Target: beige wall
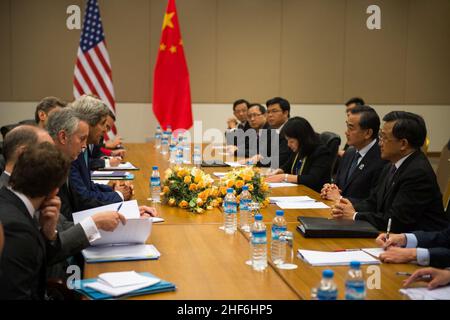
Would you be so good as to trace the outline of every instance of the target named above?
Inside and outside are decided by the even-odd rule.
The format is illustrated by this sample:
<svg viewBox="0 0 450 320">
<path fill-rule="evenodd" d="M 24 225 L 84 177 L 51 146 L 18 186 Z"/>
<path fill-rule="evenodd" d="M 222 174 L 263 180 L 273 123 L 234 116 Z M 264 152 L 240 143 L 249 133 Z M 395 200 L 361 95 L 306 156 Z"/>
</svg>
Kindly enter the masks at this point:
<svg viewBox="0 0 450 320">
<path fill-rule="evenodd" d="M 120 135 L 124 137 L 127 142 L 145 142 L 152 138 L 156 124 L 150 104 L 119 103 L 117 107 L 117 124 Z M 426 121 L 430 139 L 430 146 L 429 151 L 439 152 L 450 137 L 450 129 L 448 122 L 450 115 L 450 105 L 417 105 L 405 106 L 394 105 L 390 106 L 384 105 L 374 105 L 381 118 L 388 112 L 394 110 L 408 110 L 422 115 Z M 292 106 L 291 116 L 303 116 L 310 121 L 317 132 L 330 131 L 338 133 L 345 142 L 345 124 L 344 107 L 340 105 L 313 105 L 309 104 L 301 105 L 296 104 Z M 193 104 L 193 111 L 194 119 L 202 122 L 203 133 L 206 129 L 215 128 L 223 131 L 226 126 L 226 119 L 232 115 L 232 107 L 228 104 Z M 0 102 L 0 127 L 6 124 L 14 123 L 26 119 L 32 119 L 37 102 L 28 102 L 16 103 Z"/>
<path fill-rule="evenodd" d="M 339 104 L 352 96 L 361 95 L 373 104 L 450 104 L 450 1 L 445 0 L 178 0 L 177 5 L 190 73 L 193 103 L 228 103 L 242 96 L 254 101 L 264 101 L 269 97 L 277 95 L 284 96 L 294 103 Z M 85 3 L 81 0 L 0 0 L 0 101 L 34 101 L 48 95 L 56 95 L 70 101 L 72 94 L 73 69 L 80 32 L 67 30 L 65 22 L 67 5 Z M 117 101 L 122 102 L 150 103 L 152 94 L 152 74 L 158 48 L 163 14 L 166 4 L 166 0 L 99 0 L 113 71 L 113 78 Z M 369 31 L 366 27 L 366 7 L 374 3 L 381 7 L 382 30 Z"/>
</svg>

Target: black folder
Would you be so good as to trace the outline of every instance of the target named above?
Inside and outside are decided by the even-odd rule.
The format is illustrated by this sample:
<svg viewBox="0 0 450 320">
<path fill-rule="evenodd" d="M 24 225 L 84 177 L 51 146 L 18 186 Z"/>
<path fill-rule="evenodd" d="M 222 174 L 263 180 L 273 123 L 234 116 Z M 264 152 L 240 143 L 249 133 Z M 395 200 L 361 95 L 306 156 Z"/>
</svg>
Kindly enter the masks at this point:
<svg viewBox="0 0 450 320">
<path fill-rule="evenodd" d="M 300 216 L 296 219 L 301 223 L 297 226 L 297 230 L 306 238 L 376 238 L 379 234 L 379 232 L 376 228 L 366 221 L 358 220 L 331 219 L 314 217 L 304 217 Z"/>
</svg>

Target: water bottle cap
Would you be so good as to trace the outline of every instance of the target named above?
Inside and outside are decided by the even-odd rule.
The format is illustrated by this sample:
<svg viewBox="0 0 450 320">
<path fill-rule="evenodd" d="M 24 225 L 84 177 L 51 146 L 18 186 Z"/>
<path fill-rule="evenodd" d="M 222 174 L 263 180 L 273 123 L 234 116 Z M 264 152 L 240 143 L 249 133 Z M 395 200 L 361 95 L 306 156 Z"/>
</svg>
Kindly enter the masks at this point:
<svg viewBox="0 0 450 320">
<path fill-rule="evenodd" d="M 227 191 L 227 193 L 233 193 L 234 189 L 233 191 L 233 188 L 228 188 Z"/>
<path fill-rule="evenodd" d="M 246 185 L 242 187 L 243 192 L 245 190 L 249 191 L 248 190 L 248 186 Z"/>
<path fill-rule="evenodd" d="M 154 166 L 153 165 L 152 170 L 158 170 L 158 166 Z"/>
<path fill-rule="evenodd" d="M 335 273 L 331 270 L 327 269 L 328 270 L 324 270 L 323 273 L 323 278 L 333 278 L 334 274 Z"/>
<path fill-rule="evenodd" d="M 256 221 L 262 221 L 263 217 L 261 214 L 256 214 L 254 217 Z"/>
<path fill-rule="evenodd" d="M 351 261 L 350 263 L 350 267 L 354 269 L 360 269 L 361 263 L 358 261 Z"/>
<path fill-rule="evenodd" d="M 276 212 L 276 216 L 284 216 L 284 211 L 282 210 L 277 210 Z"/>
</svg>

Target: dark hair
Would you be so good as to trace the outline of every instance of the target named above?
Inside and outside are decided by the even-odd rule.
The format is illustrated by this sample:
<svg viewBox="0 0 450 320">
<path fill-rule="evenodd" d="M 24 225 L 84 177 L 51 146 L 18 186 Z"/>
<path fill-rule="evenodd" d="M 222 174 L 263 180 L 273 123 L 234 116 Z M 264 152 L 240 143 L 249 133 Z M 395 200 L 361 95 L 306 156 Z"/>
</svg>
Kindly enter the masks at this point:
<svg viewBox="0 0 450 320">
<path fill-rule="evenodd" d="M 252 103 L 248 105 L 248 109 L 249 109 L 256 106 L 258 107 L 260 112 L 262 113 L 260 114 L 265 114 L 266 112 L 266 108 L 262 105 L 258 103 Z"/>
<path fill-rule="evenodd" d="M 116 117 L 114 113 L 113 114 L 112 110 L 109 109 L 108 116 L 109 116 L 113 119 L 114 123 L 116 121 Z"/>
<path fill-rule="evenodd" d="M 48 112 L 57 107 L 61 107 L 61 108 L 65 107 L 68 104 L 56 97 L 44 97 L 39 103 L 36 108 L 35 113 L 35 119 L 36 123 L 39 123 L 39 111 L 42 111 L 48 114 Z"/>
<path fill-rule="evenodd" d="M 240 104 L 245 103 L 248 109 L 250 103 L 247 100 L 243 99 L 239 99 L 237 100 L 233 103 L 233 111 L 235 111 L 236 106 Z"/>
<path fill-rule="evenodd" d="M 320 144 L 320 140 L 318 134 L 314 130 L 309 122 L 305 118 L 299 117 L 294 117 L 289 119 L 283 127 L 280 134 L 288 138 L 294 138 L 298 140 L 299 144 L 299 155 L 302 157 L 309 156 L 316 148 Z"/>
<path fill-rule="evenodd" d="M 11 130 L 11 131 L 6 134 L 5 139 L 3 143 L 3 154 L 6 162 L 14 161 L 16 156 L 16 152 L 19 147 L 23 146 L 28 147 L 36 144 L 38 141 L 37 127 L 32 126 L 28 125 L 21 125 Z"/>
<path fill-rule="evenodd" d="M 267 100 L 266 104 L 267 108 L 271 105 L 275 104 L 279 104 L 282 110 L 284 111 L 288 111 L 288 119 L 290 116 L 290 104 L 286 99 L 279 97 L 274 97 L 274 98 Z"/>
<path fill-rule="evenodd" d="M 365 105 L 365 103 L 363 99 L 364 98 L 358 97 L 354 97 L 350 99 L 344 104 L 347 106 L 348 106 L 352 104 L 361 105 Z"/>
<path fill-rule="evenodd" d="M 425 141 L 427 135 L 427 131 L 424 119 L 420 116 L 416 114 L 410 112 L 402 111 L 392 111 L 387 114 L 383 117 L 383 121 L 388 122 L 396 121 L 393 127 L 392 132 L 395 138 L 400 139 L 405 139 L 408 141 L 409 145 L 416 149 L 418 149 L 422 147 Z"/>
<path fill-rule="evenodd" d="M 31 198 L 43 197 L 48 195 L 55 189 L 60 187 L 66 181 L 71 163 L 68 157 L 58 150 L 55 146 L 47 142 L 45 142 L 26 149 L 18 158 L 10 178 L 9 182 L 13 189 Z"/>
<path fill-rule="evenodd" d="M 374 139 L 378 138 L 378 134 L 380 126 L 380 119 L 378 115 L 374 109 L 372 107 L 364 105 L 358 105 L 349 112 L 352 114 L 361 114 L 359 122 L 359 126 L 363 129 L 372 129 L 372 134 L 371 138 Z"/>
</svg>

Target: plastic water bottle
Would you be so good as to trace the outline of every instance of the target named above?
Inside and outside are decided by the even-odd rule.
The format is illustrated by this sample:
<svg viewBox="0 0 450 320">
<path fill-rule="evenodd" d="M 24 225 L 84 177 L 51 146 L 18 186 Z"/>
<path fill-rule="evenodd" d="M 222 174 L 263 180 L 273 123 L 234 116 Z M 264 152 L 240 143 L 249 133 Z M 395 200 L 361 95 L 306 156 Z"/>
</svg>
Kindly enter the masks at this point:
<svg viewBox="0 0 450 320">
<path fill-rule="evenodd" d="M 155 132 L 155 148 L 158 149 L 161 147 L 161 143 L 162 133 L 161 126 L 158 125 Z"/>
<path fill-rule="evenodd" d="M 251 231 L 252 235 L 251 239 L 252 257 L 252 266 L 254 270 L 259 271 L 264 271 L 267 267 L 267 240 L 266 227 L 262 220 L 262 215 L 258 213 L 255 217 L 255 221 L 252 226 Z"/>
<path fill-rule="evenodd" d="M 231 187 L 227 189 L 227 194 L 224 199 L 224 227 L 225 233 L 230 234 L 232 234 L 236 232 L 237 228 L 237 205 L 236 198 Z"/>
<path fill-rule="evenodd" d="M 195 146 L 194 149 L 193 158 L 193 162 L 196 167 L 200 167 L 202 162 L 202 158 L 201 153 L 200 146 Z"/>
<path fill-rule="evenodd" d="M 284 210 L 277 210 L 275 218 L 274 217 L 272 225 L 271 252 L 271 256 L 273 263 L 278 264 L 284 263 L 286 252 L 286 242 L 280 240 L 280 233 L 287 231 L 287 224 L 284 218 Z"/>
<path fill-rule="evenodd" d="M 150 183 L 151 197 L 152 201 L 156 203 L 156 202 L 160 202 L 161 185 L 160 180 L 160 175 L 157 166 L 153 166 L 152 171 L 153 169 L 152 174 L 150 179 Z"/>
<path fill-rule="evenodd" d="M 182 165 L 183 163 L 183 150 L 182 146 L 178 146 L 177 148 L 175 162 L 178 165 Z"/>
<path fill-rule="evenodd" d="M 361 269 L 361 264 L 357 261 L 352 261 L 350 264 L 350 268 L 347 274 L 345 285 L 345 300 L 364 300 L 366 295 L 365 282 Z"/>
<path fill-rule="evenodd" d="M 183 148 L 183 163 L 188 164 L 192 163 L 191 162 L 191 152 L 190 143 L 188 143 L 188 141 L 187 137 L 184 137 Z"/>
<path fill-rule="evenodd" d="M 166 130 L 168 136 L 168 140 L 171 141 L 172 139 L 172 129 L 171 125 L 167 125 Z"/>
<path fill-rule="evenodd" d="M 333 279 L 334 275 L 334 271 L 328 269 L 323 271 L 322 278 L 316 292 L 317 292 L 317 300 L 337 300 L 337 288 L 335 283 Z"/>
<path fill-rule="evenodd" d="M 162 136 L 161 145 L 161 153 L 162 155 L 166 155 L 168 152 L 169 144 L 168 133 L 165 131 Z"/>
<path fill-rule="evenodd" d="M 172 164 L 176 163 L 176 153 L 177 149 L 175 144 L 171 143 L 173 144 L 170 144 L 169 149 L 169 162 Z"/>
<path fill-rule="evenodd" d="M 251 194 L 248 190 L 248 186 L 243 186 L 242 191 L 240 197 L 240 202 L 239 206 L 240 214 L 240 227 L 243 231 L 248 232 L 250 232 L 250 222 L 251 214 L 250 210 L 249 205 L 252 200 Z"/>
</svg>

